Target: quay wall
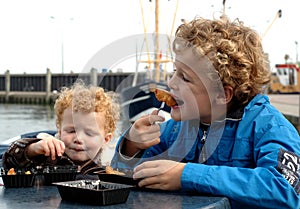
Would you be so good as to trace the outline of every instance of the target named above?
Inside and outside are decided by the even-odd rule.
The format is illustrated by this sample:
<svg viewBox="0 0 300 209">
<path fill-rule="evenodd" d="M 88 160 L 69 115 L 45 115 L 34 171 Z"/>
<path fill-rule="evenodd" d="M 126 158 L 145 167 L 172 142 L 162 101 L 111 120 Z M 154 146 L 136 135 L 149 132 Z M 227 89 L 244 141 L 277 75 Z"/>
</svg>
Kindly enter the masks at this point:
<svg viewBox="0 0 300 209">
<path fill-rule="evenodd" d="M 146 77 L 142 72 L 135 78 L 133 73 L 98 73 L 96 69 L 91 69 L 90 73 L 76 73 L 56 74 L 52 74 L 48 68 L 46 74 L 10 74 L 8 70 L 4 75 L 0 75 L 0 103 L 11 103 L 34 104 L 53 104 L 57 96 L 57 92 L 59 92 L 62 87 L 67 86 L 71 86 L 76 80 L 80 79 L 84 81 L 87 85 L 95 85 L 103 87 L 107 91 L 116 91 L 119 89 L 129 87 L 132 83 L 134 79 L 136 79 L 136 82 L 141 82 Z"/>
<path fill-rule="evenodd" d="M 8 70 L 4 75 L 0 75 L 0 103 L 38 104 L 54 104 L 55 101 L 61 88 L 65 86 L 71 86 L 77 79 L 81 79 L 87 84 L 95 85 L 103 87 L 107 91 L 114 91 L 119 92 L 120 90 L 130 86 L 134 83 L 141 83 L 148 77 L 143 73 L 139 73 L 136 78 L 133 73 L 98 73 L 94 68 L 88 73 L 52 74 L 48 68 L 46 74 L 10 74 Z M 291 95 L 269 94 L 270 100 L 273 105 L 282 112 L 285 117 L 296 127 L 300 134 L 300 94 Z"/>
</svg>

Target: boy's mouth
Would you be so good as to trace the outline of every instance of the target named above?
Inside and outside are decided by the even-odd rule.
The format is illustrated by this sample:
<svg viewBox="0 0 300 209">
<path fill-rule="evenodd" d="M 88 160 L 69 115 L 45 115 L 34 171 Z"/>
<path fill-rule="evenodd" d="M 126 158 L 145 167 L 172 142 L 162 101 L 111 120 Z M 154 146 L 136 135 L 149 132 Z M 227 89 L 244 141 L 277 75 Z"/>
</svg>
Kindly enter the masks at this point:
<svg viewBox="0 0 300 209">
<path fill-rule="evenodd" d="M 174 106 L 178 107 L 184 104 L 184 101 L 180 99 L 176 98 L 175 99 L 177 104 Z"/>
<path fill-rule="evenodd" d="M 72 149 L 77 152 L 84 151 L 85 151 L 83 148 L 79 147 L 73 147 Z"/>
</svg>

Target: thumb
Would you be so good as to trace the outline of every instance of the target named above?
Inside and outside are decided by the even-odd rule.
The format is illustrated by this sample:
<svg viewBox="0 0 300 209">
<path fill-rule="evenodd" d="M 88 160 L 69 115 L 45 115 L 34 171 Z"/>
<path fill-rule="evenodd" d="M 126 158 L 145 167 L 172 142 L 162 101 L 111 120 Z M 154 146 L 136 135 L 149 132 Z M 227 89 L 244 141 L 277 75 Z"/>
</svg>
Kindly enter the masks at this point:
<svg viewBox="0 0 300 209">
<path fill-rule="evenodd" d="M 151 114 L 152 115 L 158 115 L 159 111 L 160 110 L 156 109 L 152 111 Z"/>
<path fill-rule="evenodd" d="M 157 122 L 162 122 L 166 119 L 165 118 L 162 113 L 161 115 L 160 112 L 162 111 L 157 110 L 153 110 L 151 114 L 149 116 L 149 120 L 153 122 L 151 123 L 150 121 L 151 126 L 152 125 Z"/>
</svg>

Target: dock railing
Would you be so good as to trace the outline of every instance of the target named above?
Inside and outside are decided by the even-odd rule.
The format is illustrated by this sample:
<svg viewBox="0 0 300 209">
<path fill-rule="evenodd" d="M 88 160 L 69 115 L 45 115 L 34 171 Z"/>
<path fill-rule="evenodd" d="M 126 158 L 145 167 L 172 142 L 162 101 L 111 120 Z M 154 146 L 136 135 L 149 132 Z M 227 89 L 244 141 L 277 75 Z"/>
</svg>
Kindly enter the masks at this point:
<svg viewBox="0 0 300 209">
<path fill-rule="evenodd" d="M 96 69 L 92 68 L 89 73 L 76 73 L 54 74 L 51 73 L 50 69 L 47 69 L 45 74 L 10 74 L 9 70 L 6 71 L 4 75 L 0 75 L 0 103 L 17 103 L 40 104 L 52 104 L 55 100 L 57 96 L 57 92 L 64 86 L 70 86 L 78 79 L 82 80 L 88 84 L 102 86 L 105 90 L 110 91 L 115 91 L 118 86 L 122 83 L 122 85 L 131 85 L 132 79 L 133 78 L 132 73 L 109 73 L 111 72 L 103 73 L 99 73 Z"/>
</svg>

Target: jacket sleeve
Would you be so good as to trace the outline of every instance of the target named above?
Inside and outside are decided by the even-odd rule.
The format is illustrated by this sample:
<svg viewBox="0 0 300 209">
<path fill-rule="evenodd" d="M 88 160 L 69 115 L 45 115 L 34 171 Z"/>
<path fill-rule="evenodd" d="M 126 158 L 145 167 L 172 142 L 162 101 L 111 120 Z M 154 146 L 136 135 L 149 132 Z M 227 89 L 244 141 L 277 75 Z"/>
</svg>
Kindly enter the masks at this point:
<svg viewBox="0 0 300 209">
<path fill-rule="evenodd" d="M 114 155 L 111 161 L 111 166 L 116 169 L 116 168 L 121 169 L 126 169 L 133 170 L 134 167 L 138 164 L 140 160 L 137 158 L 139 153 L 135 153 L 137 154 L 132 157 L 129 157 L 123 154 L 121 150 L 122 150 L 123 144 L 126 139 L 123 135 L 122 135 L 119 140 L 116 147 Z"/>
<path fill-rule="evenodd" d="M 30 144 L 34 143 L 40 140 L 41 139 L 33 138 L 24 138 L 13 142 L 6 152 L 4 153 L 3 157 L 3 161 L 2 163 L 4 168 L 10 168 L 14 167 L 14 168 L 18 167 L 22 168 L 23 167 L 29 167 L 36 163 L 40 161 L 43 161 L 45 157 L 44 156 L 38 157 L 33 160 L 34 159 L 29 159 L 26 154 L 27 148 Z M 42 159 L 39 158 L 44 158 Z"/>
<path fill-rule="evenodd" d="M 280 148 L 298 153 L 300 153 L 299 142 L 299 135 L 288 126 L 272 126 L 262 134 L 256 142 L 253 152 L 256 164 L 256 168 L 247 168 L 198 164 L 194 163 L 188 163 L 185 167 L 183 171 L 181 180 L 182 188 L 186 190 L 217 195 L 226 196 L 231 199 L 232 207 L 235 208 L 294 208 L 300 208 L 300 196 L 293 187 L 283 176 L 277 169 L 278 161 L 278 155 Z"/>
</svg>

